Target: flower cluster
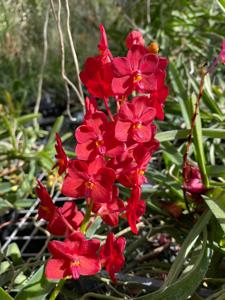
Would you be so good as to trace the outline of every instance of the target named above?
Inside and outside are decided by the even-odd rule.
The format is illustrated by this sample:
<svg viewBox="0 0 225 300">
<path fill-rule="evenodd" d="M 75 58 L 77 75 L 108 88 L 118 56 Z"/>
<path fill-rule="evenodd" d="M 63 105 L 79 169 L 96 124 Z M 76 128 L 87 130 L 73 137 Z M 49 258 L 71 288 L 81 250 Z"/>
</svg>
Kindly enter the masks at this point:
<svg viewBox="0 0 225 300">
<path fill-rule="evenodd" d="M 156 127 L 154 120 L 164 118 L 163 107 L 169 91 L 165 83 L 167 59 L 158 55 L 158 46 L 153 42 L 147 47 L 140 31 L 133 31 L 127 36 L 126 43 L 128 50 L 127 57 L 113 57 L 109 49 L 104 27 L 100 25 L 101 38 L 98 46 L 99 54 L 86 60 L 83 70 L 80 75 L 81 80 L 91 96 L 86 97 L 86 113 L 82 124 L 75 131 L 76 142 L 76 159 L 69 159 L 63 149 L 60 137 L 56 135 L 56 156 L 59 175 L 65 174 L 61 190 L 62 194 L 68 197 L 85 199 L 87 206 L 86 214 L 78 209 L 74 201 L 64 203 L 63 207 L 56 207 L 44 186 L 38 181 L 37 195 L 40 199 L 39 216 L 48 222 L 47 230 L 54 235 L 65 236 L 65 241 L 54 240 L 50 242 L 48 248 L 53 257 L 48 260 L 46 267 L 46 276 L 50 279 L 58 279 L 68 277 L 78 279 L 80 275 L 91 275 L 97 273 L 103 267 L 107 270 L 111 278 L 115 281 L 115 273 L 121 270 L 124 263 L 124 252 L 126 241 L 124 237 L 116 237 L 110 231 L 104 244 L 100 246 L 100 241 L 96 239 L 86 239 L 85 234 L 86 230 L 96 216 L 100 216 L 103 222 L 112 227 L 117 227 L 119 223 L 119 218 L 126 219 L 133 233 L 138 234 L 137 222 L 145 212 L 146 206 L 145 201 L 141 199 L 141 185 L 147 182 L 145 172 L 153 154 L 159 148 L 159 142 L 155 139 Z M 125 201 L 120 198 L 120 186 L 126 187 L 129 191 L 129 196 Z M 103 100 L 107 114 L 98 108 L 97 101 Z M 109 107 L 109 102 L 114 108 L 114 114 Z"/>
</svg>

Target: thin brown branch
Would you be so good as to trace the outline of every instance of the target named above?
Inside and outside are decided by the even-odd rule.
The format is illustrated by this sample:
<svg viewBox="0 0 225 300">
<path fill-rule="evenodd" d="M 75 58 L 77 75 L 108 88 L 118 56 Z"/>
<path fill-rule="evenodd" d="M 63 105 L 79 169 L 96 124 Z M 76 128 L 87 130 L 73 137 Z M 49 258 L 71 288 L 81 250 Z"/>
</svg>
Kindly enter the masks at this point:
<svg viewBox="0 0 225 300">
<path fill-rule="evenodd" d="M 40 73 L 39 78 L 37 95 L 36 102 L 34 109 L 34 113 L 38 113 L 39 111 L 41 101 L 42 93 L 43 80 L 45 65 L 46 65 L 48 48 L 48 35 L 47 37 L 48 32 L 49 14 L 49 4 L 46 11 L 44 26 L 43 29 L 43 45 L 44 43 L 43 52 L 43 58 Z M 36 118 L 34 120 L 34 125 L 37 129 L 38 125 L 38 122 Z"/>
<path fill-rule="evenodd" d="M 199 92 L 195 106 L 195 109 L 192 118 L 191 122 L 191 126 L 187 139 L 186 149 L 183 158 L 183 179 L 185 182 L 185 168 L 187 164 L 188 159 L 188 155 L 192 142 L 192 138 L 196 120 L 198 113 L 201 100 L 201 99 L 203 95 L 204 80 L 207 73 L 205 70 L 204 66 L 201 71 L 201 79 L 200 81 Z"/>
<path fill-rule="evenodd" d="M 79 75 L 80 73 L 79 65 L 77 56 L 73 40 L 70 27 L 70 10 L 68 0 L 65 0 L 66 8 L 67 17 L 66 21 L 67 27 L 67 31 L 69 39 L 70 46 L 74 63 L 75 67 L 76 74 L 80 95 L 81 95 L 83 100 L 81 104 L 83 107 L 83 108 L 85 107 L 84 98 L 82 87 L 82 86 Z"/>
<path fill-rule="evenodd" d="M 64 39 L 61 24 L 61 11 L 62 7 L 61 4 L 61 0 L 58 0 L 58 13 L 56 14 L 55 8 L 53 0 L 50 0 L 51 5 L 55 21 L 56 21 L 59 36 L 61 53 L 61 75 L 64 80 L 65 84 L 66 91 L 67 97 L 67 111 L 69 118 L 73 121 L 77 120 L 75 119 L 77 118 L 73 118 L 70 112 L 70 97 L 69 86 L 73 89 L 79 100 L 82 106 L 84 107 L 84 100 L 78 89 L 68 77 L 66 73 L 65 66 L 65 50 Z"/>
</svg>

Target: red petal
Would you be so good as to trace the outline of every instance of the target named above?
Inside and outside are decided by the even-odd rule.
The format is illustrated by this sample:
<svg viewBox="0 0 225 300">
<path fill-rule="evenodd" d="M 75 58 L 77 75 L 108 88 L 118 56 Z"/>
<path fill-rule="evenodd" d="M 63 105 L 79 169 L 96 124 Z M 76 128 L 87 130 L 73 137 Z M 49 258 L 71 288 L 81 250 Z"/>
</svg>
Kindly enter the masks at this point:
<svg viewBox="0 0 225 300">
<path fill-rule="evenodd" d="M 105 162 L 103 158 L 101 157 L 99 157 L 91 162 L 89 162 L 88 169 L 88 173 L 90 176 L 94 176 L 101 168 L 105 166 Z"/>
<path fill-rule="evenodd" d="M 168 59 L 164 57 L 159 57 L 159 60 L 158 67 L 163 70 L 167 67 L 168 63 Z"/>
<path fill-rule="evenodd" d="M 126 103 L 122 105 L 120 110 L 119 113 L 119 120 L 124 121 L 129 121 L 133 122 L 135 115 L 136 117 L 136 112 L 135 110 L 136 108 L 133 103 Z"/>
<path fill-rule="evenodd" d="M 136 142 L 141 143 L 147 142 L 151 140 L 152 135 L 151 131 L 151 127 L 142 125 L 141 128 L 134 128 L 132 131 L 132 137 Z"/>
<path fill-rule="evenodd" d="M 131 122 L 123 122 L 118 120 L 115 127 L 115 135 L 116 139 L 118 139 L 120 141 L 126 142 L 128 138 L 129 130 L 132 124 Z"/>
<path fill-rule="evenodd" d="M 131 74 L 131 69 L 129 61 L 126 57 L 115 57 L 117 58 L 113 58 L 112 62 L 113 68 L 113 73 L 115 77 L 122 77 Z"/>
<path fill-rule="evenodd" d="M 141 90 L 144 92 L 148 93 L 149 92 L 157 90 L 157 78 L 155 74 L 153 73 L 149 75 L 144 75 L 143 73 L 142 77 L 142 81 L 141 79 L 142 86 L 143 86 Z"/>
<path fill-rule="evenodd" d="M 61 218 L 57 211 L 59 210 L 56 210 L 54 215 L 51 220 L 50 220 L 48 224 L 47 229 L 51 234 L 61 236 L 65 234 L 66 230 L 66 226 L 62 219 Z"/>
<path fill-rule="evenodd" d="M 96 253 L 98 250 L 100 246 L 100 241 L 96 239 L 91 239 L 93 240 L 84 240 L 81 245 L 79 249 L 79 255 L 92 257 L 96 257 Z"/>
<path fill-rule="evenodd" d="M 85 125 L 82 125 L 78 127 L 75 132 L 75 137 L 78 143 L 84 143 L 90 140 L 95 139 L 96 139 L 96 133 L 95 133 L 93 128 L 89 126 Z"/>
<path fill-rule="evenodd" d="M 109 190 L 104 186 L 102 186 L 99 182 L 95 182 L 95 185 L 91 192 L 91 197 L 92 197 L 94 201 L 99 202 L 103 202 L 108 201 L 106 200 L 110 198 L 110 194 L 111 190 Z"/>
<path fill-rule="evenodd" d="M 126 239 L 124 237 L 121 237 L 117 238 L 117 239 L 116 243 L 118 248 L 121 253 L 123 253 L 125 249 L 126 245 Z"/>
<path fill-rule="evenodd" d="M 114 94 L 125 95 L 130 95 L 133 90 L 133 81 L 132 76 L 128 75 L 125 75 L 125 76 L 117 78 L 118 77 L 114 77 L 112 81 L 112 89 L 114 93 Z"/>
<path fill-rule="evenodd" d="M 78 175 L 74 176 L 67 175 L 64 180 L 62 187 L 61 192 L 66 196 L 77 198 L 82 197 L 85 195 L 85 190 L 84 179 L 79 177 Z"/>
<path fill-rule="evenodd" d="M 84 184 L 86 180 L 88 180 L 87 168 L 87 164 L 86 163 L 82 161 L 74 160 L 73 162 L 72 160 L 68 168 L 68 173 L 65 178 L 63 184 L 62 189 L 62 193 L 67 196 L 76 198 L 79 197 L 83 197 L 85 193 L 85 188 Z"/>
<path fill-rule="evenodd" d="M 94 160 L 99 153 L 97 150 L 98 150 L 96 146 L 95 141 L 89 141 L 85 143 L 78 143 L 75 150 L 77 157 L 80 160 Z"/>
<path fill-rule="evenodd" d="M 142 46 L 138 45 L 134 45 L 128 52 L 127 57 L 130 63 L 130 65 L 132 69 L 132 71 L 136 71 L 140 69 L 140 63 L 143 58 L 143 57 L 147 52 L 147 50 Z"/>
<path fill-rule="evenodd" d="M 67 240 L 64 241 L 64 242 L 53 240 L 48 243 L 48 249 L 49 251 L 54 257 L 55 258 L 67 260 L 71 260 L 72 259 L 72 255 L 71 253 L 73 244 L 71 241 Z"/>
<path fill-rule="evenodd" d="M 98 49 L 102 51 L 106 50 L 107 48 L 108 50 L 108 45 L 107 36 L 103 25 L 101 23 L 99 26 L 101 35 L 100 38 L 99 44 L 98 45 Z"/>
<path fill-rule="evenodd" d="M 102 112 L 97 112 L 93 114 L 91 118 L 86 121 L 86 123 L 96 134 L 97 136 L 100 132 L 101 135 L 102 128 L 107 122 L 107 116 Z"/>
<path fill-rule="evenodd" d="M 156 113 L 156 112 L 155 108 L 149 107 L 150 108 L 146 108 L 146 109 L 140 118 L 140 120 L 144 125 L 148 125 L 148 124 L 152 123 L 153 119 L 154 120 Z"/>
<path fill-rule="evenodd" d="M 143 56 L 142 60 L 141 58 L 140 69 L 142 74 L 148 74 L 153 73 L 155 72 L 158 65 L 158 60 L 159 60 L 157 55 L 152 54 L 148 54 L 144 56 Z"/>
<path fill-rule="evenodd" d="M 93 275 L 97 273 L 101 270 L 101 266 L 99 260 L 96 255 L 96 258 L 91 258 L 84 256 L 79 256 L 80 263 L 80 267 L 79 272 L 81 275 Z"/>
<path fill-rule="evenodd" d="M 61 259 L 49 259 L 47 262 L 45 269 L 45 274 L 47 278 L 48 279 L 53 280 L 62 279 L 69 275 L 69 271 L 68 269 L 69 265 L 65 264 L 65 261 Z"/>
</svg>

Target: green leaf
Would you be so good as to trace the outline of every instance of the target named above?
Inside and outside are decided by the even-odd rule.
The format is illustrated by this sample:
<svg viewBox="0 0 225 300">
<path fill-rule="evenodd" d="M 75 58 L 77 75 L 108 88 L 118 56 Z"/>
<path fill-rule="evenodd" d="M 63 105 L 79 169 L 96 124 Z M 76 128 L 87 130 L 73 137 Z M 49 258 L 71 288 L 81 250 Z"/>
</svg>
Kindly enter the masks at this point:
<svg viewBox="0 0 225 300">
<path fill-rule="evenodd" d="M 179 96 L 179 101 L 181 109 L 182 114 L 187 128 L 190 128 L 191 124 L 190 119 L 190 113 L 188 103 L 188 96 L 187 91 L 184 85 L 176 68 L 174 63 L 172 62 L 170 62 L 169 67 L 169 72 L 171 79 L 171 83 L 173 86 L 175 93 L 177 93 Z"/>
<path fill-rule="evenodd" d="M 47 280 L 44 274 L 44 266 L 41 266 L 38 271 L 34 273 L 34 274 L 26 283 L 25 287 L 16 295 L 15 300 L 43 300 L 48 295 L 50 291 L 54 288 L 55 284 L 48 281 Z"/>
<path fill-rule="evenodd" d="M 208 174 L 213 177 L 218 177 L 224 175 L 225 175 L 225 166 L 223 165 L 215 165 L 213 166 L 208 166 L 206 167 L 207 171 Z"/>
<path fill-rule="evenodd" d="M 55 141 L 55 135 L 60 129 L 63 123 L 64 118 L 65 117 L 61 116 L 57 118 L 54 124 L 50 133 L 48 141 L 44 148 L 44 150 L 47 150 L 52 147 L 52 146 Z"/>
<path fill-rule="evenodd" d="M 217 0 L 217 2 L 219 6 L 223 12 L 224 14 L 225 12 L 225 0 Z"/>
<path fill-rule="evenodd" d="M 13 205 L 8 201 L 2 198 L 0 198 L 0 212 L 3 212 L 9 208 L 13 208 Z"/>
<path fill-rule="evenodd" d="M 169 142 L 163 142 L 161 145 L 162 150 L 163 148 L 163 153 L 166 154 L 166 155 L 171 161 L 172 162 L 178 166 L 181 166 L 183 162 L 183 157 L 179 151 Z"/>
<path fill-rule="evenodd" d="M 203 91 L 203 94 L 202 99 L 204 103 L 208 108 L 211 112 L 211 113 L 218 114 L 219 116 L 223 115 L 223 114 L 220 108 L 216 102 L 213 98 L 213 95 L 211 91 L 209 80 L 209 76 L 207 75 L 205 78 L 205 86 L 206 90 Z M 199 92 L 199 85 L 196 79 L 193 78 L 188 71 L 186 73 L 189 80 L 196 94 L 200 93 Z"/>
<path fill-rule="evenodd" d="M 39 113 L 31 113 L 33 114 L 28 114 L 17 118 L 16 120 L 19 125 L 22 125 L 26 123 L 35 119 L 40 118 L 41 114 Z"/>
<path fill-rule="evenodd" d="M 166 280 L 164 284 L 165 287 L 168 286 L 175 281 L 179 274 L 182 268 L 184 262 L 188 254 L 195 243 L 196 240 L 201 233 L 202 231 L 209 221 L 212 215 L 210 210 L 208 210 L 203 214 L 201 216 L 190 231 L 189 232 L 184 242 L 183 243 L 179 253 L 174 262 L 171 268 Z"/>
<path fill-rule="evenodd" d="M 6 283 L 10 282 L 13 276 L 13 270 L 9 261 L 2 261 L 0 264 L 0 286 L 4 286 Z"/>
<path fill-rule="evenodd" d="M 206 196 L 203 196 L 212 213 L 213 213 L 221 227 L 224 232 L 225 232 L 225 190 L 221 188 L 216 188 Z"/>
<path fill-rule="evenodd" d="M 5 255 L 8 257 L 10 257 L 14 264 L 18 264 L 22 262 L 22 260 L 20 250 L 17 244 L 15 243 L 11 243 L 7 248 Z"/>
<path fill-rule="evenodd" d="M 98 216 L 88 229 L 86 233 L 86 235 L 88 239 L 91 239 L 92 237 L 100 226 L 102 222 L 102 221 L 101 217 Z"/>
<path fill-rule="evenodd" d="M 3 300 L 13 300 L 13 298 L 6 292 L 0 287 L 0 299 Z"/>
<path fill-rule="evenodd" d="M 156 300 L 185 300 L 194 293 L 196 289 L 200 284 L 204 277 L 207 271 L 210 260 L 211 255 L 211 251 L 207 251 L 207 235 L 205 230 L 203 243 L 201 250 L 198 255 L 192 263 L 191 270 L 185 274 L 182 274 L 181 278 L 180 278 L 175 282 L 163 290 L 140 297 L 136 298 L 136 300 L 149 300 L 147 299 Z"/>
<path fill-rule="evenodd" d="M 156 134 L 156 138 L 160 141 L 158 142 L 173 141 L 176 139 L 178 140 L 182 139 L 186 139 L 188 135 L 189 131 L 190 130 L 184 129 L 180 129 L 182 130 L 172 130 L 168 131 L 160 132 Z M 225 130 L 223 129 L 211 128 L 202 128 L 202 134 L 204 137 L 215 138 L 225 139 Z"/>
<path fill-rule="evenodd" d="M 12 186 L 11 183 L 7 182 L 3 182 L 1 183 L 0 184 L 0 195 L 1 195 L 10 191 L 11 191 Z"/>
</svg>

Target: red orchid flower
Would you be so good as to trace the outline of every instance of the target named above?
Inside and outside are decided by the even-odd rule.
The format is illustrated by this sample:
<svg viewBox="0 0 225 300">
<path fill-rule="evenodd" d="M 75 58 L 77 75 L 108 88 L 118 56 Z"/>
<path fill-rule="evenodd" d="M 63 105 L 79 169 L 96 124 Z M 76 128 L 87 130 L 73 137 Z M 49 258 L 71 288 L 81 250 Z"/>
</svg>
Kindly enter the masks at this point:
<svg viewBox="0 0 225 300">
<path fill-rule="evenodd" d="M 105 163 L 102 157 L 100 157 L 91 162 L 87 162 L 79 160 L 72 160 L 68 168 L 68 172 L 64 180 L 62 188 L 62 193 L 67 196 L 77 198 L 83 198 L 81 197 L 91 198 L 95 202 L 104 202 L 110 199 L 113 184 L 116 178 L 114 170 L 110 168 L 105 167 Z"/>
<path fill-rule="evenodd" d="M 77 206 L 74 202 L 70 201 L 71 202 L 65 202 L 62 207 L 57 208 L 54 213 L 48 224 L 47 229 L 50 233 L 56 235 L 61 236 L 68 232 L 72 230 L 78 230 L 78 229 L 83 221 L 84 217 L 83 213 L 80 210 L 79 212 Z"/>
<path fill-rule="evenodd" d="M 111 53 L 108 48 L 108 44 L 106 34 L 103 26 L 101 23 L 100 28 L 101 35 L 100 40 L 98 47 L 100 55 L 88 58 L 85 63 L 83 71 L 80 74 L 80 78 L 83 83 L 87 88 L 89 93 L 93 96 L 99 98 L 106 98 L 114 95 L 111 86 L 113 75 L 112 70 L 112 66 L 111 61 L 112 57 Z"/>
<path fill-rule="evenodd" d="M 68 276 L 76 280 L 79 279 L 80 275 L 94 275 L 100 271 L 101 267 L 97 253 L 100 245 L 100 241 L 96 239 L 86 240 L 84 235 L 80 232 L 76 232 L 72 234 L 65 240 L 63 242 L 54 240 L 49 242 L 48 247 L 49 252 L 54 256 L 48 260 L 46 265 L 45 272 L 47 278 L 53 280 L 62 279 Z"/>
<path fill-rule="evenodd" d="M 127 200 L 128 204 L 126 208 L 126 213 L 127 219 L 131 229 L 134 234 L 138 234 L 138 230 L 136 226 L 136 223 L 142 215 L 144 215 L 146 208 L 146 204 L 144 200 L 140 200 L 141 192 L 141 188 L 138 186 L 137 186 L 132 189 L 130 198 Z"/>
<path fill-rule="evenodd" d="M 96 214 L 100 215 L 103 221 L 107 224 L 113 227 L 114 227 L 118 226 L 119 222 L 119 216 L 121 212 L 125 210 L 124 204 L 122 200 L 120 199 L 119 198 L 119 191 L 118 187 L 114 186 L 113 189 L 112 195 L 112 199 L 111 200 L 104 203 L 94 203 L 93 210 Z"/>
<path fill-rule="evenodd" d="M 100 251 L 100 258 L 102 266 L 105 267 L 111 278 L 114 283 L 116 280 L 115 273 L 119 272 L 123 266 L 125 262 L 125 259 L 123 254 L 125 249 L 126 241 L 124 237 L 115 238 L 114 234 L 110 232 L 107 237 L 106 242 L 101 248 Z"/>
<path fill-rule="evenodd" d="M 149 162 L 151 158 L 152 153 L 145 147 L 141 144 L 138 145 L 138 146 L 134 148 L 133 153 L 133 157 L 136 163 L 136 166 L 132 169 L 134 170 L 128 170 L 124 169 L 124 171 L 120 177 L 118 179 L 119 182 L 123 185 L 127 187 L 133 187 L 137 185 L 142 185 L 143 183 L 147 183 L 147 179 L 144 175 L 146 169 Z"/>
<path fill-rule="evenodd" d="M 117 177 L 119 178 L 120 175 L 123 174 L 125 169 L 125 172 L 129 172 L 133 170 L 134 169 L 136 165 L 133 159 L 132 153 L 129 153 L 126 148 L 125 151 L 120 155 L 111 159 L 106 162 L 107 167 L 112 168 L 115 172 Z"/>
<path fill-rule="evenodd" d="M 48 221 L 47 230 L 51 233 L 55 235 L 59 235 L 60 236 L 65 234 L 68 230 L 72 228 L 74 230 L 78 229 L 82 222 L 84 217 L 82 212 L 78 211 L 76 204 L 73 202 L 65 202 L 62 207 L 56 207 L 53 202 L 52 199 L 47 190 L 40 181 L 38 181 L 39 187 L 36 188 L 36 192 L 38 196 L 41 201 L 39 205 L 38 214 L 39 219 L 43 219 Z"/>
<path fill-rule="evenodd" d="M 148 50 L 142 46 L 138 45 L 134 45 L 128 52 L 127 57 L 119 57 L 113 58 L 112 62 L 113 68 L 113 72 L 112 89 L 115 95 L 116 94 L 130 95 L 133 90 L 144 93 L 148 93 L 153 91 L 157 89 L 157 70 L 159 67 L 159 59 L 157 55 L 148 53 Z"/>
<path fill-rule="evenodd" d="M 139 45 L 144 46 L 145 42 L 143 38 L 142 33 L 139 31 L 135 30 L 131 32 L 130 32 L 126 38 L 126 47 L 129 49 L 131 49 L 133 45 Z"/>
<path fill-rule="evenodd" d="M 62 146 L 62 142 L 60 137 L 58 133 L 56 133 L 56 143 L 55 147 L 57 154 L 56 152 L 55 158 L 57 159 L 57 163 L 52 167 L 54 168 L 58 166 L 59 167 L 58 172 L 59 175 L 62 175 L 66 170 L 68 166 L 68 161 L 69 161 L 65 152 Z"/>
<path fill-rule="evenodd" d="M 40 200 L 40 202 L 38 210 L 38 218 L 41 219 L 48 221 L 52 218 L 55 212 L 56 208 L 56 207 L 53 202 L 52 199 L 47 190 L 42 183 L 38 180 L 37 181 L 39 187 L 36 187 L 35 191 L 37 195 Z"/>
<path fill-rule="evenodd" d="M 207 191 L 202 181 L 202 179 L 200 171 L 198 166 L 194 166 L 187 162 L 185 167 L 184 170 L 184 181 L 183 188 L 188 192 L 195 195 L 198 194 L 202 194 Z"/>
<path fill-rule="evenodd" d="M 113 78 L 112 67 L 111 62 L 107 63 L 103 63 L 101 57 L 99 56 L 95 56 L 97 57 L 90 57 L 86 60 L 83 71 L 80 74 L 80 78 L 83 83 L 86 87 L 91 95 L 98 98 L 103 98 L 113 96 L 114 94 L 111 87 L 112 79 Z"/>
<path fill-rule="evenodd" d="M 156 112 L 154 108 L 147 106 L 147 101 L 148 101 L 147 97 L 135 97 L 131 103 L 126 103 L 121 107 L 119 112 L 118 117 L 115 128 L 115 137 L 120 141 L 126 142 L 131 139 L 139 143 L 149 142 L 152 138 L 151 124 L 154 119 Z"/>
<path fill-rule="evenodd" d="M 105 114 L 101 112 L 97 112 L 92 115 L 92 117 L 87 120 L 85 124 L 78 127 L 75 134 L 76 139 L 78 143 L 76 147 L 76 152 L 78 159 L 85 160 L 91 160 L 95 159 L 99 155 L 105 156 L 109 158 L 114 157 L 123 153 L 125 148 L 125 144 L 115 139 L 114 134 L 115 136 L 115 126 L 113 122 L 108 122 L 107 118 Z"/>
</svg>

